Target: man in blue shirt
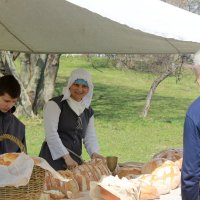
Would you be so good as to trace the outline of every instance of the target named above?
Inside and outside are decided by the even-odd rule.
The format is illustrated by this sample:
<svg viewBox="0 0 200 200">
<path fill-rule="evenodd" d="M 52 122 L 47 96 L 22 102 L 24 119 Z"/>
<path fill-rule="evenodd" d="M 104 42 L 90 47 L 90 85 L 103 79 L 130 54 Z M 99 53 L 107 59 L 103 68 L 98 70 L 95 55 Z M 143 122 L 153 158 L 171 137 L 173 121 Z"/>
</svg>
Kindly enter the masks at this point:
<svg viewBox="0 0 200 200">
<path fill-rule="evenodd" d="M 184 125 L 183 146 L 183 162 L 182 169 L 181 182 L 181 186 L 182 200 L 200 200 L 199 186 L 200 182 L 200 97 L 198 97 L 190 106 L 186 114 L 186 116 Z M 199 51 L 195 54 L 194 59 L 194 68 L 193 68 L 196 75 L 198 85 L 200 86 L 200 51 Z"/>
</svg>

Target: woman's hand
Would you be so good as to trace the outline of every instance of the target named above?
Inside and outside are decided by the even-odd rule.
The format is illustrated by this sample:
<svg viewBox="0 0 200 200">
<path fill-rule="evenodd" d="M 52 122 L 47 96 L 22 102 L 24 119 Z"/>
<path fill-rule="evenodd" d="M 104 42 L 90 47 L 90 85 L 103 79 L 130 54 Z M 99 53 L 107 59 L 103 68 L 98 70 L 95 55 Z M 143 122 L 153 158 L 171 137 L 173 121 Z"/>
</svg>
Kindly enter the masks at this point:
<svg viewBox="0 0 200 200">
<path fill-rule="evenodd" d="M 78 167 L 78 163 L 72 159 L 70 155 L 68 154 L 67 154 L 64 156 L 63 157 L 67 166 L 67 169 L 72 169 L 76 167 L 77 165 Z"/>
<path fill-rule="evenodd" d="M 101 155 L 97 153 L 93 153 L 91 157 L 91 159 L 104 159 L 106 158 Z"/>
</svg>

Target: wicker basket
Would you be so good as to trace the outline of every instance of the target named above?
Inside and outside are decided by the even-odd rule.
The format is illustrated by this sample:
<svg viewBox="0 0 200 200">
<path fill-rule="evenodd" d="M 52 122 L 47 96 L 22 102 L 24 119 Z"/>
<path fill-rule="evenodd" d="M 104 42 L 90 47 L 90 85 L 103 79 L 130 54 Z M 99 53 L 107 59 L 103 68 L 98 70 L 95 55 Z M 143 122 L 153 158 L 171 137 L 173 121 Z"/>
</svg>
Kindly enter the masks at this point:
<svg viewBox="0 0 200 200">
<path fill-rule="evenodd" d="M 30 180 L 28 184 L 24 186 L 21 186 L 17 188 L 13 186 L 0 187 L 0 200 L 39 200 L 41 195 L 43 191 L 44 182 L 45 178 L 45 170 L 38 166 L 34 165 L 32 173 Z M 9 134 L 4 134 L 0 136 L 0 142 L 4 140 L 8 139 L 12 141 L 18 145 L 21 151 L 26 153 L 26 149 L 20 140 Z"/>
</svg>

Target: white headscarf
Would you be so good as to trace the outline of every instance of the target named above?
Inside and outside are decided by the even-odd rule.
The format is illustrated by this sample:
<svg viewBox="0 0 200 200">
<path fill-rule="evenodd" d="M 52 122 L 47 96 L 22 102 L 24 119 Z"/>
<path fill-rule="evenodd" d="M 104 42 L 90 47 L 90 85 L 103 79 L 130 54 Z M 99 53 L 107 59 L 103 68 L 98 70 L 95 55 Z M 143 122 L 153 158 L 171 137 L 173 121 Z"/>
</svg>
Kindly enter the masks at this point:
<svg viewBox="0 0 200 200">
<path fill-rule="evenodd" d="M 66 86 L 63 90 L 63 94 L 64 96 L 62 100 L 69 99 L 69 98 L 71 95 L 70 91 L 69 89 L 74 82 L 75 80 L 79 79 L 83 79 L 88 82 L 89 91 L 86 96 L 83 97 L 82 102 L 85 106 L 87 109 L 90 105 L 92 100 L 93 92 L 93 88 L 94 88 L 91 80 L 91 76 L 90 73 L 85 70 L 81 68 L 77 69 L 73 71 L 72 72 L 69 78 L 68 82 L 67 87 Z"/>
</svg>

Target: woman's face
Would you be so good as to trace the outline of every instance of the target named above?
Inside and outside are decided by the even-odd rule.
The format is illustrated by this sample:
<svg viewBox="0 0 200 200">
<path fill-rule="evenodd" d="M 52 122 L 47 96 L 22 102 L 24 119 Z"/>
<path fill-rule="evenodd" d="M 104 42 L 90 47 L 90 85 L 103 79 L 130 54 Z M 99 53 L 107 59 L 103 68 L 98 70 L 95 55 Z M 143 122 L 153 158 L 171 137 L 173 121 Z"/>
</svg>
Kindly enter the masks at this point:
<svg viewBox="0 0 200 200">
<path fill-rule="evenodd" d="M 88 94 L 89 90 L 89 87 L 85 85 L 81 84 L 78 84 L 74 83 L 69 89 L 71 94 L 71 98 L 78 102 L 82 100 L 84 96 Z"/>
</svg>

